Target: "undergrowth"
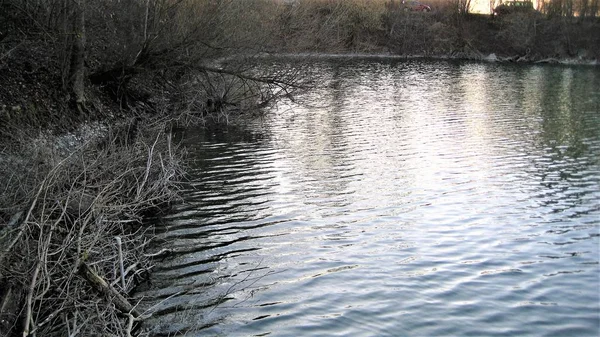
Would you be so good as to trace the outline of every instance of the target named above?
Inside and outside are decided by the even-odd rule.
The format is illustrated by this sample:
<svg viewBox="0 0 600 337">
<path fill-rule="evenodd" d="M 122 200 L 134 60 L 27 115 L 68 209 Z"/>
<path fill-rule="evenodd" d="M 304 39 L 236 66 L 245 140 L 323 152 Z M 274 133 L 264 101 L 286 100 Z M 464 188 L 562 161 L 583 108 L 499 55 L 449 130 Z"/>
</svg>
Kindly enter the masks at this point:
<svg viewBox="0 0 600 337">
<path fill-rule="evenodd" d="M 159 209 L 175 197 L 176 186 L 174 180 L 178 176 L 180 163 L 169 132 L 165 132 L 162 122 L 156 124 L 137 122 L 113 131 L 104 131 L 105 136 L 90 139 L 68 151 L 56 148 L 55 141 L 44 141 L 43 137 L 25 138 L 0 154 L 0 208 L 7 226 L 1 227 L 0 276 L 0 335 L 45 336 L 88 336 L 101 334 L 108 336 L 129 336 L 143 313 L 136 312 L 134 303 L 128 308 L 119 303 L 119 294 L 126 302 L 127 295 L 150 267 L 150 259 L 143 254 L 151 229 L 142 225 L 142 216 L 147 212 Z M 82 271 L 89 270 L 108 284 L 106 289 L 96 287 Z"/>
</svg>

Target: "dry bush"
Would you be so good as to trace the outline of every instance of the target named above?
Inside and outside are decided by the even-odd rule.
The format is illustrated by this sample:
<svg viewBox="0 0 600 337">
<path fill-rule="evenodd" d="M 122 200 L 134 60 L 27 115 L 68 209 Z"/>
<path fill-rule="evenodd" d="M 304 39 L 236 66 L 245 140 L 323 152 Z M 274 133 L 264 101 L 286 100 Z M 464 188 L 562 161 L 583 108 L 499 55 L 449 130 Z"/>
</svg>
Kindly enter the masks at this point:
<svg viewBox="0 0 600 337">
<path fill-rule="evenodd" d="M 441 21 L 438 21 L 429 26 L 427 32 L 431 39 L 429 42 L 430 43 L 428 51 L 433 55 L 449 55 L 456 51 L 456 46 L 458 39 L 458 35 L 457 28 L 451 24 L 445 23 Z"/>
<path fill-rule="evenodd" d="M 191 59 L 195 60 L 212 59 L 240 51 L 261 51 L 268 42 L 273 33 L 274 17 L 278 10 L 278 6 L 269 0 L 252 0 L 246 1 L 224 0 L 199 1 L 189 0 L 175 1 L 171 0 L 168 5 L 163 5 L 156 14 L 160 17 L 154 20 L 159 22 L 159 27 L 151 28 L 149 35 L 155 35 L 151 42 L 152 51 L 159 54 L 169 51 L 171 56 L 175 56 L 177 60 Z"/>
<path fill-rule="evenodd" d="M 0 236 L 3 249 L 0 253 L 0 329 L 3 333 L 44 336 L 90 336 L 102 331 L 103 335 L 126 336 L 131 332 L 127 313 L 120 314 L 114 297 L 100 295 L 81 274 L 82 266 L 87 266 L 125 296 L 133 288 L 140 273 L 145 273 L 151 267 L 148 260 L 143 254 L 147 241 L 145 234 L 146 228 L 141 225 L 141 217 L 144 212 L 155 208 L 174 197 L 174 180 L 179 171 L 169 135 L 156 128 L 141 126 L 114 133 L 102 143 L 89 142 L 66 155 L 55 152 L 39 153 L 28 163 L 22 162 L 15 168 L 39 165 L 35 161 L 44 162 L 35 169 L 17 171 L 10 177 L 2 176 L 1 185 L 4 191 L 22 190 L 11 194 L 13 200 L 4 199 L 0 209 L 14 211 L 14 205 L 20 205 L 20 223 L 4 228 Z M 122 258 L 118 254 L 117 235 L 122 243 Z M 121 260 L 126 273 L 119 272 Z"/>
<path fill-rule="evenodd" d="M 532 50 L 546 57 L 562 58 L 579 57 L 586 59 L 600 59 L 600 24 L 596 22 L 590 22 L 570 23 L 562 18 L 549 18 L 551 19 L 540 20 L 536 26 L 536 35 L 535 44 Z"/>
<path fill-rule="evenodd" d="M 388 48 L 394 53 L 405 55 L 423 55 L 427 56 L 436 55 L 447 55 L 454 52 L 458 41 L 460 37 L 460 28 L 457 24 L 458 11 L 456 2 L 449 0 L 439 0 L 432 2 L 424 2 L 432 7 L 432 12 L 428 13 L 405 12 L 400 0 L 390 1 L 387 6 L 387 11 L 385 18 Z"/>
<path fill-rule="evenodd" d="M 126 101 L 132 91 L 131 84 L 160 87 L 168 96 L 177 97 L 178 102 L 170 106 L 207 104 L 209 100 L 237 105 L 245 104 L 241 101 L 235 101 L 235 96 L 245 100 L 248 93 L 256 94 L 254 88 L 275 82 L 283 83 L 284 78 L 275 78 L 282 74 L 265 71 L 259 77 L 247 74 L 246 60 L 262 52 L 272 50 L 277 40 L 277 18 L 284 4 L 267 0 L 251 0 L 247 1 L 227 0 L 196 1 L 192 0 L 155 0 L 147 3 L 162 3 L 161 6 L 149 7 L 147 23 L 142 25 L 145 29 L 132 30 L 132 35 L 137 36 L 137 47 L 125 52 L 110 62 L 106 60 L 102 61 L 90 77 L 92 83 L 98 84 L 107 89 L 121 101 Z M 237 80 L 228 79 L 224 82 L 235 82 L 233 86 L 223 89 L 231 93 L 234 86 L 239 86 L 243 94 L 239 95 L 228 94 L 225 101 L 221 90 L 205 90 L 213 85 L 214 79 L 225 75 Z M 220 63 L 225 57 L 236 62 L 228 62 L 226 69 Z M 143 82 L 137 79 L 144 77 Z M 259 83 L 250 84 L 254 80 Z M 211 80 L 205 83 L 203 79 Z"/>
<path fill-rule="evenodd" d="M 303 74 L 301 70 L 288 63 L 279 64 L 268 57 L 249 57 L 242 61 L 237 58 L 222 62 L 220 68 L 208 68 L 190 72 L 181 81 L 177 91 L 178 113 L 178 120 L 185 124 L 228 123 L 232 121 L 239 120 L 246 116 L 255 116 L 262 112 L 260 108 L 272 103 L 283 96 L 292 99 L 295 93 L 306 88 L 311 79 L 309 75 Z M 269 63 L 269 67 L 262 64 Z"/>
<path fill-rule="evenodd" d="M 380 38 L 384 33 L 382 18 L 385 11 L 385 1 L 351 0 L 305 0 L 286 4 L 280 15 L 280 37 L 286 51 L 311 51 L 331 52 L 350 51 L 359 52 L 377 49 Z"/>
<path fill-rule="evenodd" d="M 537 21 L 535 17 L 526 13 L 513 13 L 501 18 L 501 27 L 497 35 L 500 45 L 505 46 L 507 50 L 504 52 L 510 55 L 525 55 L 531 52 L 531 49 L 535 44 L 537 29 Z"/>
</svg>

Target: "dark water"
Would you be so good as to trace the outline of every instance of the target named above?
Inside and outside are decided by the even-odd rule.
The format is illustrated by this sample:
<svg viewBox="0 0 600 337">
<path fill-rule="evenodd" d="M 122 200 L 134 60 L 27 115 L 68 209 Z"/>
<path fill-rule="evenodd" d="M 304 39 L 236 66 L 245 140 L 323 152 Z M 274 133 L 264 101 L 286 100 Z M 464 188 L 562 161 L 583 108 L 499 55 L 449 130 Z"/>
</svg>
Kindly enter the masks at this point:
<svg viewBox="0 0 600 337">
<path fill-rule="evenodd" d="M 175 254 L 157 261 L 151 288 L 138 293 L 142 306 L 155 312 L 148 325 L 155 334 L 201 336 L 596 336 L 600 331 L 600 77 L 599 69 L 418 61 L 388 62 L 361 60 L 348 63 L 322 62 L 303 67 L 319 77 L 318 87 L 297 98 L 297 102 L 282 102 L 270 108 L 266 117 L 245 128 L 214 131 L 191 128 L 185 131 L 185 144 L 189 147 L 190 182 L 184 186 L 184 202 L 158 226 L 159 236 Z"/>
</svg>

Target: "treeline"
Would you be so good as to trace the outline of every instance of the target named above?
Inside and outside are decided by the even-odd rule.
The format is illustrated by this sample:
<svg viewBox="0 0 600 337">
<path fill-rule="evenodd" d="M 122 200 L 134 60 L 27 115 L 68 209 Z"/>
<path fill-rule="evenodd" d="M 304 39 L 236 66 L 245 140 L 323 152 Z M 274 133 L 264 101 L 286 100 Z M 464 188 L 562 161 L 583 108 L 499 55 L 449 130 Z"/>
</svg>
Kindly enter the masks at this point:
<svg viewBox="0 0 600 337">
<path fill-rule="evenodd" d="M 493 53 L 500 57 L 513 60 L 533 61 L 551 58 L 557 59 L 578 58 L 589 60 L 600 59 L 600 23 L 598 19 L 598 0 L 553 0 L 541 6 L 541 11 L 519 12 L 495 17 L 491 15 L 471 14 L 474 3 L 470 0 L 422 0 L 432 8 L 431 12 L 414 12 L 399 0 L 299 0 L 280 2 L 277 15 L 266 18 L 278 22 L 272 26 L 277 29 L 270 35 L 278 37 L 272 44 L 286 51 L 333 52 L 389 52 L 402 55 L 480 58 Z M 490 10 L 500 3 L 496 0 L 490 0 Z"/>
<path fill-rule="evenodd" d="M 553 17 L 565 17 L 579 20 L 579 21 L 596 18 L 600 15 L 600 0 L 548 0 L 546 1 L 540 1 L 539 10 L 543 13 Z"/>
<path fill-rule="evenodd" d="M 278 94 L 293 86 L 294 74 L 268 73 L 254 74 L 245 62 L 229 63 L 227 67 L 215 67 L 214 59 L 239 55 L 252 55 L 265 50 L 269 45 L 274 22 L 265 18 L 272 17 L 277 6 L 268 6 L 266 1 L 209 0 L 205 1 L 175 0 L 0 0 L 0 74 L 5 85 L 22 82 L 19 76 L 26 74 L 25 81 L 40 81 L 58 91 L 39 90 L 31 94 L 51 97 L 53 106 L 57 101 L 64 104 L 55 107 L 60 111 L 73 111 L 86 116 L 101 114 L 106 107 L 97 98 L 107 94 L 118 105 L 117 109 L 129 110 L 138 108 L 156 110 L 171 108 L 194 110 L 200 113 L 225 113 L 224 106 L 268 101 Z M 46 117 L 40 107 L 33 107 L 22 92 L 5 87 L 0 89 L 4 116 L 16 117 L 10 110 L 15 107 L 41 119 Z"/>
<path fill-rule="evenodd" d="M 379 1 L 355 0 L 344 1 L 328 0 L 300 0 L 288 2 L 280 9 L 279 30 L 273 34 L 279 36 L 285 42 L 277 44 L 305 51 L 377 52 L 382 51 L 402 55 L 445 57 L 483 58 L 493 53 L 500 58 L 525 61 L 577 58 L 585 60 L 600 60 L 600 22 L 598 18 L 598 0 L 553 0 L 541 5 L 540 11 L 534 10 L 498 16 L 469 13 L 474 4 L 471 0 L 431 0 L 422 2 L 431 6 L 432 12 L 413 12 L 400 0 L 383 0 Z M 490 0 L 490 10 L 498 5 L 500 1 Z"/>
<path fill-rule="evenodd" d="M 573 58 L 598 59 L 600 55 L 600 24 L 597 18 L 599 0 L 552 0 L 540 4 L 542 11 L 522 12 L 497 17 L 469 14 L 472 0 L 424 0 L 433 10 L 427 13 L 409 11 L 400 0 L 158 0 L 0 0 L 0 70 L 7 79 L 11 77 L 7 68 L 46 70 L 65 95 L 61 98 L 79 113 L 93 112 L 90 88 L 100 88 L 118 102 L 121 107 L 130 107 L 141 101 L 149 102 L 148 95 L 165 91 L 172 100 L 164 106 L 173 106 L 173 101 L 186 102 L 196 99 L 198 90 L 205 96 L 214 96 L 210 101 L 227 105 L 242 97 L 252 96 L 271 97 L 249 85 L 232 90 L 217 88 L 225 75 L 239 76 L 243 83 L 249 83 L 246 62 L 228 63 L 229 68 L 216 71 L 210 67 L 216 59 L 238 55 L 252 56 L 263 52 L 390 53 L 408 55 L 472 57 L 492 53 L 505 57 L 520 57 L 529 60 L 548 58 Z M 281 74 L 262 74 L 267 83 L 287 84 L 291 78 L 281 79 Z M 199 75 L 205 77 L 215 85 L 189 86 Z M 206 98 L 195 105 L 197 110 L 205 109 Z M 235 91 L 240 97 L 222 97 L 225 90 L 229 96 Z M 31 65 L 22 65 L 23 59 L 31 59 Z M 491 9 L 498 4 L 498 0 L 490 0 Z"/>
</svg>

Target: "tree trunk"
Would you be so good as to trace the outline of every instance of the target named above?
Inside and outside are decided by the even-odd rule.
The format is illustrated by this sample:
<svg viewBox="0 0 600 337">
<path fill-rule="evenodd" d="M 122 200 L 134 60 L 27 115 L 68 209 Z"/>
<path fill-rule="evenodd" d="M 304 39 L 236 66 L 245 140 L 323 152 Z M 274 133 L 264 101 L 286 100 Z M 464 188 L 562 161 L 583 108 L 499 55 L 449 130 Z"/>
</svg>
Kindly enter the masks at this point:
<svg viewBox="0 0 600 337">
<path fill-rule="evenodd" d="M 75 104 L 80 112 L 83 112 L 86 99 L 85 98 L 85 46 L 86 42 L 85 29 L 85 0 L 74 0 L 73 34 L 73 46 L 71 55 L 70 76 L 70 80 L 71 102 Z"/>
</svg>

